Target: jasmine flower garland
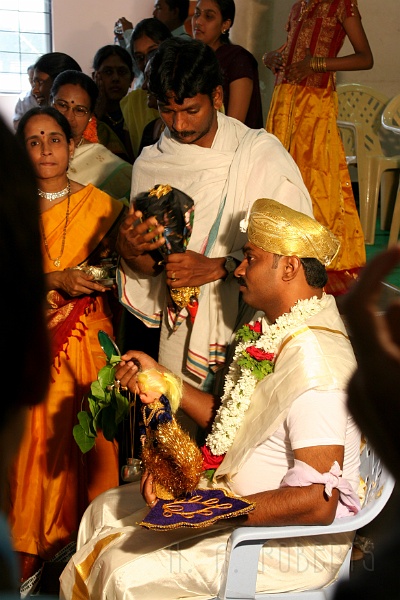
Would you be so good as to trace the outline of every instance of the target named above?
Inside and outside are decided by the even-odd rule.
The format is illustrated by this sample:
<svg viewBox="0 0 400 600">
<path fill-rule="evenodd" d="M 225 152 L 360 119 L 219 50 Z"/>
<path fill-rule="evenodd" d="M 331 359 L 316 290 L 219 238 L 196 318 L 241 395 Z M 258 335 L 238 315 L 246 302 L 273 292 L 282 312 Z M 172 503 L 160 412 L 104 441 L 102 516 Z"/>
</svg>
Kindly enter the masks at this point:
<svg viewBox="0 0 400 600">
<path fill-rule="evenodd" d="M 213 456 L 218 457 L 225 454 L 231 446 L 251 401 L 251 397 L 258 382 L 273 372 L 276 354 L 284 338 L 296 330 L 310 318 L 318 313 L 324 308 L 326 297 L 324 293 L 320 300 L 315 296 L 309 299 L 297 301 L 290 311 L 280 316 L 272 325 L 265 318 L 261 318 L 253 324 L 244 325 L 235 336 L 238 341 L 233 360 L 226 378 L 221 404 L 213 423 L 211 432 L 206 439 L 206 446 Z"/>
</svg>

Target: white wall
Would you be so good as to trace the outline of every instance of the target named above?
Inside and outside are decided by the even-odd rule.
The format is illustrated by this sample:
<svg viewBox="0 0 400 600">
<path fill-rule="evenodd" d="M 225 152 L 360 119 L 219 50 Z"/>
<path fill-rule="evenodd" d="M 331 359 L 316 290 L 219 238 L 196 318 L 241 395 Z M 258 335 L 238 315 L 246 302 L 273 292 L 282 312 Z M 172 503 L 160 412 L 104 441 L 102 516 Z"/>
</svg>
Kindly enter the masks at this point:
<svg viewBox="0 0 400 600">
<path fill-rule="evenodd" d="M 400 60 L 399 45 L 400 23 L 400 7 L 399 0 L 382 0 L 378 2 L 374 0 L 359 0 L 358 4 L 362 17 L 363 25 L 368 37 L 374 57 L 374 66 L 372 70 L 354 73 L 338 73 L 338 82 L 343 83 L 355 82 L 372 86 L 388 96 L 391 97 L 400 93 Z M 341 54 L 351 52 L 351 46 L 346 39 Z"/>
<path fill-rule="evenodd" d="M 95 53 L 101 46 L 114 43 L 113 29 L 115 21 L 124 16 L 134 24 L 146 17 L 151 17 L 154 4 L 154 0 L 115 0 L 111 2 L 104 0 L 52 0 L 53 24 L 53 50 L 68 53 L 78 62 L 85 73 L 90 74 L 92 62 Z M 0 112 L 11 128 L 14 108 L 18 95 L 4 94 L 0 96 Z"/>
<path fill-rule="evenodd" d="M 112 0 L 111 2 L 104 0 L 53 0 L 53 38 L 54 50 L 64 52 L 71 55 L 78 62 L 85 73 L 90 74 L 92 61 L 95 53 L 101 46 L 114 43 L 113 29 L 115 21 L 124 16 L 134 24 L 144 18 L 152 16 L 153 0 Z"/>
<path fill-rule="evenodd" d="M 75 58 L 81 66 L 83 71 L 90 74 L 91 70 L 91 62 L 97 49 L 106 44 L 113 43 L 113 28 L 115 20 L 124 16 L 134 23 L 152 14 L 153 0 L 67 0 L 53 0 L 53 28 L 54 50 L 66 52 Z M 399 0 L 358 0 L 360 10 L 365 28 L 374 54 L 375 64 L 373 70 L 338 74 L 338 82 L 356 82 L 376 87 L 390 97 L 400 92 L 400 77 L 398 44 L 400 25 Z M 244 46 L 253 52 L 259 62 L 259 69 L 265 115 L 268 109 L 273 85 L 273 75 L 262 65 L 261 58 L 265 50 L 278 47 L 285 39 L 285 25 L 290 8 L 295 0 L 236 0 L 237 15 L 232 34 L 232 40 Z M 0 110 L 11 123 L 13 106 L 17 99 L 0 97 Z M 341 54 L 351 52 L 351 46 L 346 43 Z"/>
</svg>

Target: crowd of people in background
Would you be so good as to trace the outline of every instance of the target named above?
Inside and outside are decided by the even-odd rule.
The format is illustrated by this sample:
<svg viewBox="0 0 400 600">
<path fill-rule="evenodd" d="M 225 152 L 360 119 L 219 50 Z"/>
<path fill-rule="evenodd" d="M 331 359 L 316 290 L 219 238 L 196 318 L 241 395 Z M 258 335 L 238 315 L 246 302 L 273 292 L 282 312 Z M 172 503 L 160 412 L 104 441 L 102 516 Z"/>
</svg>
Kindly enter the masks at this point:
<svg viewBox="0 0 400 600">
<path fill-rule="evenodd" d="M 115 43 L 100 47 L 91 61 L 92 73 L 86 75 L 74 58 L 62 52 L 48 52 L 27 68 L 31 89 L 18 99 L 13 120 L 24 161 L 32 164 L 30 178 L 36 182 L 44 272 L 43 293 L 48 294 L 46 311 L 51 360 L 48 394 L 42 385 L 33 399 L 9 478 L 8 514 L 13 545 L 19 556 L 20 581 L 22 585 L 49 560 L 75 543 L 82 516 L 92 500 L 119 483 L 118 445 L 98 436 L 95 452 L 82 456 L 71 434 L 82 404 L 106 359 L 96 335 L 99 329 L 116 338 L 123 353 L 132 350 L 146 352 L 148 363 L 172 370 L 195 389 L 195 398 L 222 392 L 222 372 L 227 365 L 233 331 L 254 317 L 254 308 L 268 309 L 266 298 L 242 302 L 252 295 L 245 278 L 261 250 L 278 254 L 279 243 L 249 244 L 243 268 L 244 223 L 248 224 L 253 202 L 266 197 L 283 204 L 290 220 L 300 215 L 323 226 L 315 235 L 340 242 L 324 263 L 323 252 L 295 250 L 302 260 L 314 257 L 327 268 L 327 281 L 309 285 L 307 263 L 285 262 L 276 267 L 284 282 L 297 277 L 307 298 L 318 288 L 318 299 L 347 293 L 366 263 L 364 239 L 337 124 L 336 72 L 371 69 L 374 61 L 355 0 L 296 0 L 288 16 L 286 41 L 276 50 L 267 49 L 261 60 L 229 38 L 235 22 L 235 0 L 198 0 L 189 20 L 189 0 L 155 0 L 153 15 L 135 24 L 125 16 L 115 20 Z M 137 210 L 134 199 L 145 192 L 160 197 L 159 185 L 182 191 L 193 200 L 192 233 L 184 253 L 160 254 L 160 248 L 168 241 L 165 228 L 156 219 Z M 263 117 L 258 68 L 268 67 L 276 79 L 267 119 Z M 173 291 L 186 288 L 202 290 L 194 313 L 171 303 Z M 203 422 L 195 410 L 177 418 L 199 443 L 204 440 Z M 118 275 L 111 288 L 95 271 L 105 261 L 111 261 Z M 350 55 L 338 57 L 346 36 L 354 49 Z M 310 465 L 329 472 L 328 462 L 320 463 L 311 452 Z M 0 588 L 11 589 L 17 583 L 1 579 L 2 556 L 0 552 Z M 339 372 L 341 406 L 348 373 Z M 123 363 L 136 370 L 135 355 L 127 353 Z M 369 428 L 354 399 L 354 414 Z M 152 494 L 142 489 L 145 500 L 151 506 Z M 310 455 L 299 452 L 306 463 Z"/>
</svg>

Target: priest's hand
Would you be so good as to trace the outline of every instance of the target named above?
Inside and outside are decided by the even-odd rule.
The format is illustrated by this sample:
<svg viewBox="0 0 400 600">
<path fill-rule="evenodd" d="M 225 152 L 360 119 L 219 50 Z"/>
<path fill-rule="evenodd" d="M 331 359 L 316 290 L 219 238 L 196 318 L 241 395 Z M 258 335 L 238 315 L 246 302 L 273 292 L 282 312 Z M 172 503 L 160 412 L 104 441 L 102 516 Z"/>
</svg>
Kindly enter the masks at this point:
<svg viewBox="0 0 400 600">
<path fill-rule="evenodd" d="M 131 209 L 121 225 L 119 230 L 116 247 L 117 251 L 132 269 L 138 272 L 149 275 L 157 274 L 161 269 L 157 268 L 156 260 L 149 254 L 162 246 L 165 242 L 165 238 L 163 237 L 164 227 L 160 225 L 154 216 L 142 221 L 142 212 Z"/>
<path fill-rule="evenodd" d="M 115 368 L 115 379 L 119 381 L 121 386 L 127 388 L 132 393 L 138 393 L 138 389 L 136 379 L 137 374 L 140 369 L 144 370 L 152 368 L 156 369 L 161 372 L 165 371 L 166 369 L 160 365 L 148 355 L 140 351 L 130 350 L 121 356 L 122 360 Z"/>
<path fill-rule="evenodd" d="M 166 260 L 166 274 L 168 286 L 172 288 L 200 286 L 226 277 L 227 273 L 224 267 L 226 258 L 211 258 L 199 253 L 188 250 L 186 252 L 170 254 Z"/>
</svg>

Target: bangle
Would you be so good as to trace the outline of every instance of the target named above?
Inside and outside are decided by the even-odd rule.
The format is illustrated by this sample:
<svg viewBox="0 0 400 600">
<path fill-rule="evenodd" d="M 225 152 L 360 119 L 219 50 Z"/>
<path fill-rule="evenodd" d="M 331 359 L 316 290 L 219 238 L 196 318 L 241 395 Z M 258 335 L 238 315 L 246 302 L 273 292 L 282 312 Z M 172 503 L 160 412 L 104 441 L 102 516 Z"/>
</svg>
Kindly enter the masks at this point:
<svg viewBox="0 0 400 600">
<path fill-rule="evenodd" d="M 310 62 L 310 67 L 314 72 L 319 73 L 324 73 L 327 71 L 326 62 L 326 58 L 324 57 L 311 57 Z"/>
<path fill-rule="evenodd" d="M 158 498 L 157 498 L 152 501 L 153 502 L 147 503 L 147 505 L 149 508 L 153 508 L 157 503 L 158 502 Z"/>
</svg>

